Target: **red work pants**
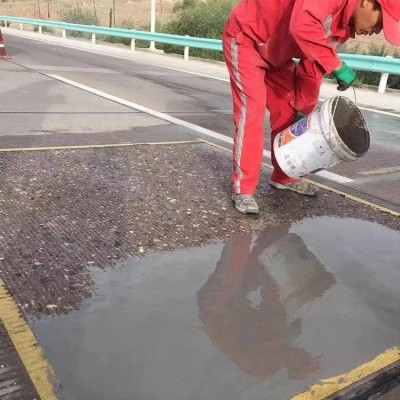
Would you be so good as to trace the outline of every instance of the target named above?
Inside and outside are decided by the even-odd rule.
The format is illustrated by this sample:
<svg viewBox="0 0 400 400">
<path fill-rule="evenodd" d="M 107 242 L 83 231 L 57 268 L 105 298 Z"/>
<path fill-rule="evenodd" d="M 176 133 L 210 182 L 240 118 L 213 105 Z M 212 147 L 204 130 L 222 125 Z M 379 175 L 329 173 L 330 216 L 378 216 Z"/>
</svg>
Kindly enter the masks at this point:
<svg viewBox="0 0 400 400">
<path fill-rule="evenodd" d="M 264 60 L 256 49 L 256 43 L 242 32 L 233 35 L 228 32 L 234 31 L 228 26 L 224 33 L 223 42 L 225 60 L 230 74 L 234 111 L 235 134 L 233 152 L 233 192 L 239 194 L 254 194 L 259 182 L 263 155 L 264 137 L 264 123 L 266 107 L 270 113 L 272 162 L 274 169 L 271 179 L 276 182 L 283 183 L 295 182 L 296 180 L 286 176 L 277 163 L 273 151 L 273 142 L 276 135 L 293 123 L 297 112 L 289 103 L 295 99 L 295 90 L 296 74 L 295 65 L 292 61 L 280 68 L 274 68 Z"/>
</svg>

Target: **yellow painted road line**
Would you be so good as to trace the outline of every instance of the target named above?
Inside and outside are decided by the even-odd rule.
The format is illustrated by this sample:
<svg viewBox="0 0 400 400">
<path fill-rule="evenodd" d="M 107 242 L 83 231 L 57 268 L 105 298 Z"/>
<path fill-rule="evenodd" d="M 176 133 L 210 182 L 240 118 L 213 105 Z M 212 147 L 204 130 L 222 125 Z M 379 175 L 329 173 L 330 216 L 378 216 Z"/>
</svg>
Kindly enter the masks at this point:
<svg viewBox="0 0 400 400">
<path fill-rule="evenodd" d="M 57 400 L 50 380 L 53 375 L 53 371 L 45 356 L 44 352 L 39 348 L 37 340 L 22 316 L 18 307 L 14 300 L 6 288 L 5 284 L 0 278 L 0 318 L 5 327 L 34 386 L 39 395 L 41 400 Z"/>
<path fill-rule="evenodd" d="M 191 140 L 189 141 L 183 141 L 161 142 L 127 143 L 113 144 L 91 145 L 60 146 L 43 147 L 19 148 L 12 148 L 0 149 L 0 153 L 3 152 L 34 151 L 59 150 L 67 150 L 84 149 L 99 148 L 122 147 L 142 145 L 168 145 L 191 144 L 197 144 L 203 142 L 200 140 Z"/>
<path fill-rule="evenodd" d="M 394 347 L 381 354 L 371 361 L 345 374 L 321 381 L 315 385 L 307 392 L 298 395 L 292 398 L 292 400 L 322 400 L 333 397 L 343 390 L 350 389 L 366 380 L 375 376 L 379 373 L 390 368 L 400 361 L 400 348 Z"/>
<path fill-rule="evenodd" d="M 395 211 L 381 206 L 363 199 L 359 197 L 340 191 L 320 183 L 305 179 L 309 182 L 323 189 L 339 195 L 351 200 L 355 201 L 359 203 L 370 207 L 378 211 L 390 214 L 397 217 L 400 217 L 400 212 Z M 224 147 L 220 145 L 204 140 L 202 142 L 207 144 L 225 151 L 226 152 L 231 152 L 231 150 Z M 267 163 L 263 163 L 263 166 L 273 170 L 273 166 Z"/>
<path fill-rule="evenodd" d="M 351 200 L 355 201 L 359 203 L 370 207 L 375 209 L 375 210 L 390 214 L 397 217 L 400 217 L 400 213 L 396 211 L 386 208 L 358 197 L 341 191 L 337 190 L 325 185 L 315 182 L 311 181 L 307 180 L 317 186 L 321 188 L 339 195 Z"/>
</svg>

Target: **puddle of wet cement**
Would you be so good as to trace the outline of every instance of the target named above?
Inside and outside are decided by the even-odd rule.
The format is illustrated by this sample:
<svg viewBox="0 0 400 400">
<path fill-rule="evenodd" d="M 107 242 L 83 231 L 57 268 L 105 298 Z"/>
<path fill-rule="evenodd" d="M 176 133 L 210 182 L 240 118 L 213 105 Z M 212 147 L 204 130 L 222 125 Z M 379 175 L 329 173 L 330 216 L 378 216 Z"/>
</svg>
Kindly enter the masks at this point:
<svg viewBox="0 0 400 400">
<path fill-rule="evenodd" d="M 387 349 L 400 344 L 400 302 L 399 285 L 400 233 L 374 223 L 353 219 L 319 218 L 306 219 L 257 236 L 242 235 L 229 242 L 192 249 L 156 254 L 144 259 L 127 259 L 115 269 L 107 271 L 93 270 L 96 292 L 77 313 L 32 321 L 34 330 L 61 383 L 60 399 L 131 400 L 286 399 L 304 391 L 318 380 L 342 374 L 372 359 Z"/>
</svg>

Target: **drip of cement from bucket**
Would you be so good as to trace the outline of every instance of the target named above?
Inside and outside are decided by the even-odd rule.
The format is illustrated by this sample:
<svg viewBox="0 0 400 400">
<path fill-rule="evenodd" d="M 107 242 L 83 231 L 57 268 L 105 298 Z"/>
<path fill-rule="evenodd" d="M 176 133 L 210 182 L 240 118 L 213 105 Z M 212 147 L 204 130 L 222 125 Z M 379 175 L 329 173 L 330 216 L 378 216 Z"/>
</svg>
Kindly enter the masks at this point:
<svg viewBox="0 0 400 400">
<path fill-rule="evenodd" d="M 276 160 L 285 174 L 293 178 L 300 178 L 307 174 L 314 173 L 333 166 L 341 161 L 354 161 L 366 153 L 369 147 L 369 133 L 364 119 L 361 112 L 353 102 L 347 98 L 338 96 L 325 101 L 321 108 L 315 110 L 308 116 L 295 123 L 277 135 L 273 143 Z"/>
<path fill-rule="evenodd" d="M 357 100 L 356 91 L 354 86 L 352 86 L 353 91 L 354 95 L 354 104 L 357 105 Z"/>
</svg>

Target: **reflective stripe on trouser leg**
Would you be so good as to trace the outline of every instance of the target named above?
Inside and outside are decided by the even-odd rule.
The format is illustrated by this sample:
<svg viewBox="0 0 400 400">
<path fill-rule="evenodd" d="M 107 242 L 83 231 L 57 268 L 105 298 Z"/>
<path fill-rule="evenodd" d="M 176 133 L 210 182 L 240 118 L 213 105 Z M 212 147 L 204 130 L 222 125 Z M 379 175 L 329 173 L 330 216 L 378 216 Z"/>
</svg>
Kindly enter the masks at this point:
<svg viewBox="0 0 400 400">
<path fill-rule="evenodd" d="M 243 177 L 243 172 L 240 167 L 243 147 L 244 133 L 246 121 L 247 101 L 241 82 L 239 68 L 238 46 L 235 39 L 232 39 L 231 44 L 232 65 L 233 67 L 237 85 L 241 93 L 241 100 L 242 104 L 241 109 L 240 120 L 238 126 L 238 130 L 235 138 L 234 155 L 234 169 L 237 174 L 238 178 L 234 183 L 234 192 L 240 195 L 241 189 L 240 184 Z"/>
<path fill-rule="evenodd" d="M 235 126 L 235 137 L 233 151 L 233 192 L 243 194 L 254 194 L 259 181 L 261 169 L 264 138 L 264 122 L 266 102 L 266 89 L 264 81 L 266 64 L 257 51 L 251 39 L 239 32 L 235 38 L 226 33 L 223 38 L 224 52 L 226 63 L 230 76 L 233 101 L 233 114 Z"/>
</svg>

